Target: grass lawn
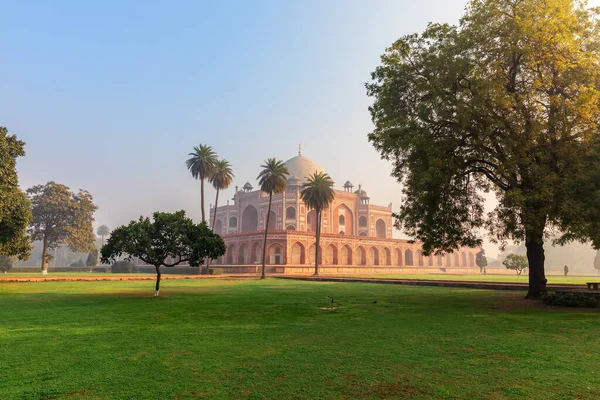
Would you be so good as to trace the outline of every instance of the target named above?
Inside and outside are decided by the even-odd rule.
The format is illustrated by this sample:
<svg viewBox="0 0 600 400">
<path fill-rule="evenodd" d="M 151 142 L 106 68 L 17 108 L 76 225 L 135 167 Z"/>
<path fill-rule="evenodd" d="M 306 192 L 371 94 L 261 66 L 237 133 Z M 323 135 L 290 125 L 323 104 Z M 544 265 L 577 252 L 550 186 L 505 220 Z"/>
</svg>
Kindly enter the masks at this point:
<svg viewBox="0 0 600 400">
<path fill-rule="evenodd" d="M 379 278 L 410 279 L 435 280 L 477 281 L 495 282 L 528 283 L 528 277 L 525 273 L 519 277 L 516 275 L 482 275 L 478 274 L 474 275 L 433 274 L 374 274 L 370 275 L 348 275 L 348 277 Z M 579 276 L 565 277 L 561 275 L 547 275 L 548 283 L 561 284 L 584 284 L 593 281 L 595 282 L 600 281 L 600 277 L 588 276 Z"/>
<path fill-rule="evenodd" d="M 600 399 L 600 315 L 597 311 L 552 308 L 521 299 L 524 293 L 495 291 L 353 283 L 324 283 L 270 279 L 264 280 L 191 280 L 163 281 L 160 298 L 153 299 L 151 281 L 0 283 L 0 399 L 163 399 L 170 398 L 263 399 L 344 399 L 390 398 L 423 399 Z M 338 309 L 330 310 L 327 296 L 334 296 Z"/>
</svg>

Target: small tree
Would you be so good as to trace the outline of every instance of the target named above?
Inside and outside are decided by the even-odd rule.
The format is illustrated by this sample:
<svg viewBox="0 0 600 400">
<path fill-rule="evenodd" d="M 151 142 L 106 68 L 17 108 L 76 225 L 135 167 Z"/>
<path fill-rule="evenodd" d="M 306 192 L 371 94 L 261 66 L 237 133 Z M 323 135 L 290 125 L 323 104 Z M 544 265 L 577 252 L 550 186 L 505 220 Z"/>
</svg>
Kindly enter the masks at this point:
<svg viewBox="0 0 600 400">
<path fill-rule="evenodd" d="M 488 264 L 484 249 L 481 249 L 476 255 L 476 264 L 480 269 L 480 273 L 483 273 Z"/>
<path fill-rule="evenodd" d="M 110 263 L 124 254 L 129 262 L 134 258 L 136 258 L 147 264 L 155 267 L 157 274 L 154 297 L 159 296 L 161 274 L 160 267 L 171 267 L 187 262 L 193 267 L 197 267 L 202 264 L 207 257 L 216 258 L 225 254 L 226 247 L 221 237 L 213 232 L 206 223 L 196 224 L 185 215 L 185 210 L 172 213 L 155 212 L 152 219 L 145 217 L 140 217 L 138 221 L 132 221 L 129 225 L 120 227 L 112 231 L 111 235 L 101 252 L 101 259 L 103 263 Z"/>
<path fill-rule="evenodd" d="M 101 225 L 98 229 L 97 231 L 97 235 L 101 237 L 102 245 L 103 247 L 104 245 L 106 235 L 107 237 L 110 233 L 110 230 L 107 225 Z"/>
<path fill-rule="evenodd" d="M 503 262 L 503 264 L 507 269 L 511 270 L 515 270 L 518 276 L 520 276 L 524 269 L 528 268 L 528 261 L 526 256 L 514 254 L 509 254 Z"/>
<path fill-rule="evenodd" d="M 594 267 L 598 272 L 599 277 L 600 275 L 600 251 L 597 251 L 597 252 L 594 259 Z"/>
<path fill-rule="evenodd" d="M 93 230 L 93 214 L 97 209 L 89 192 L 81 190 L 77 193 L 72 193 L 67 186 L 53 182 L 49 182 L 44 185 L 37 185 L 27 190 L 32 206 L 33 220 L 29 229 L 32 241 L 41 240 L 43 244 L 41 273 L 46 275 L 50 258 L 49 251 L 66 243 L 73 252 L 88 252 L 93 250 L 95 246 L 95 238 Z"/>
<path fill-rule="evenodd" d="M 89 253 L 86 262 L 86 266 L 90 268 L 90 272 L 92 272 L 92 269 L 98 264 L 99 254 L 98 249 L 94 249 L 93 251 Z"/>
<path fill-rule="evenodd" d="M 12 256 L 0 255 L 0 272 L 6 273 L 12 269 L 13 260 Z"/>
</svg>

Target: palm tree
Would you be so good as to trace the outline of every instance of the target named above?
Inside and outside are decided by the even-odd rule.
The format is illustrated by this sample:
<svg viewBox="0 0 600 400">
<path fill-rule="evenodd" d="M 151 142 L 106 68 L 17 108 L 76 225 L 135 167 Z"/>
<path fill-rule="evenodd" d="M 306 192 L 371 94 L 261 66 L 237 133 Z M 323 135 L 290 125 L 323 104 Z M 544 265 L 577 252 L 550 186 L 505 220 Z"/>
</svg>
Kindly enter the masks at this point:
<svg viewBox="0 0 600 400">
<path fill-rule="evenodd" d="M 271 208 L 273 194 L 281 193 L 285 191 L 288 181 L 287 175 L 289 175 L 288 170 L 283 161 L 270 158 L 260 167 L 263 168 L 257 178 L 262 192 L 269 194 L 269 202 L 265 227 L 263 250 L 262 265 L 261 279 L 265 279 L 265 269 L 266 251 L 268 230 Z"/>
<path fill-rule="evenodd" d="M 220 190 L 227 189 L 231 184 L 234 177 L 233 171 L 230 164 L 227 160 L 223 159 L 223 160 L 216 161 L 214 173 L 210 179 L 210 182 L 216 191 L 216 196 L 214 214 L 212 223 L 211 227 L 213 230 L 216 222 L 217 209 L 218 205 L 219 194 Z"/>
<path fill-rule="evenodd" d="M 301 193 L 301 198 L 309 209 L 315 209 L 317 221 L 316 232 L 315 267 L 315 271 L 314 275 L 319 275 L 318 271 L 319 259 L 320 241 L 321 227 L 322 211 L 328 207 L 332 202 L 335 196 L 333 188 L 333 182 L 329 175 L 324 172 L 316 172 L 312 175 L 306 177 L 307 181 L 303 186 L 303 189 Z"/>
<path fill-rule="evenodd" d="M 97 229 L 97 233 L 99 237 L 100 235 L 102 242 L 102 246 L 104 246 L 104 243 L 105 237 L 109 235 L 110 234 L 110 230 L 106 225 L 102 225 Z"/>
<path fill-rule="evenodd" d="M 214 173 L 217 156 L 212 147 L 205 145 L 194 146 L 193 152 L 189 154 L 190 158 L 186 161 L 186 165 L 193 177 L 193 178 L 201 180 L 201 200 L 202 222 L 206 221 L 205 213 L 204 190 L 204 183 L 206 179 L 210 179 Z"/>
</svg>

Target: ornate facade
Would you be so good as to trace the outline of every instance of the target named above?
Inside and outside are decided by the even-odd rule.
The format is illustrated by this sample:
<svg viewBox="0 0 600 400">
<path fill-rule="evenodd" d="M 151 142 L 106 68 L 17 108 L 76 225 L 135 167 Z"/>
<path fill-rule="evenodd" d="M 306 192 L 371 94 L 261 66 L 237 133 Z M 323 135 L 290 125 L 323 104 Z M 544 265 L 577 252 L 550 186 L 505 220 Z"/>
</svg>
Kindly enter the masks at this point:
<svg viewBox="0 0 600 400">
<path fill-rule="evenodd" d="M 360 184 L 355 192 L 353 186 L 348 180 L 340 191 L 335 188 L 335 198 L 329 208 L 323 212 L 321 242 L 320 263 L 327 272 L 358 272 L 362 270 L 385 267 L 388 273 L 401 267 L 442 268 L 475 268 L 475 255 L 480 249 L 462 249 L 457 253 L 427 257 L 421 254 L 420 243 L 392 238 L 392 206 L 370 205 L 370 198 Z M 317 171 L 323 171 L 320 166 L 300 154 L 285 162 L 289 172 L 287 189 L 283 194 L 273 195 L 269 225 L 266 259 L 270 272 L 289 273 L 303 273 L 309 271 L 315 260 L 315 238 L 316 222 L 315 211 L 307 208 L 300 196 L 305 177 Z M 254 189 L 248 181 L 241 189 L 237 187 L 232 202 L 217 208 L 214 231 L 222 236 L 227 246 L 227 253 L 214 263 L 225 266 L 232 272 L 245 272 L 240 266 L 255 266 L 262 263 L 262 251 L 269 198 L 267 194 Z M 211 216 L 215 212 L 211 206 Z"/>
</svg>

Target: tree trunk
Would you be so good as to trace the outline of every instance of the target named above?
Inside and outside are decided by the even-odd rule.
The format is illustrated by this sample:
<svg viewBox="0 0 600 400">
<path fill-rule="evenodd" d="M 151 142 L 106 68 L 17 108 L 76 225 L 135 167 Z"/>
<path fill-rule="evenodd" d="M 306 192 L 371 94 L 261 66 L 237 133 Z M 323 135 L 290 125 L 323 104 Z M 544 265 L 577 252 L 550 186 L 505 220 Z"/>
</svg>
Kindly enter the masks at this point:
<svg viewBox="0 0 600 400">
<path fill-rule="evenodd" d="M 261 279 L 265 279 L 266 275 L 265 274 L 266 250 L 267 246 L 267 242 L 268 230 L 270 215 L 272 199 L 272 192 L 270 192 L 269 195 L 269 202 L 267 216 L 265 227 L 264 240 L 263 250 L 262 265 Z"/>
<path fill-rule="evenodd" d="M 161 277 L 160 266 L 155 266 L 157 275 L 155 288 L 154 297 L 158 297 L 159 296 L 160 284 Z"/>
<path fill-rule="evenodd" d="M 202 222 L 206 222 L 205 213 L 204 191 L 204 179 L 201 179 L 201 210 Z M 205 272 L 204 266 L 205 265 L 201 264 L 198 266 L 199 270 L 199 274 L 203 274 L 208 272 L 208 267 Z"/>
<path fill-rule="evenodd" d="M 316 239 L 315 260 L 315 269 L 314 276 L 318 276 L 319 274 L 319 266 L 320 244 L 321 222 L 321 210 L 316 213 L 317 222 L 316 231 Z"/>
<path fill-rule="evenodd" d="M 48 255 L 49 249 L 49 245 L 46 236 L 44 236 L 43 243 L 42 257 L 41 272 L 42 275 L 47 275 L 48 271 L 48 261 L 49 253 Z"/>
<path fill-rule="evenodd" d="M 547 281 L 545 277 L 544 265 L 545 257 L 543 246 L 543 230 L 545 223 L 539 229 L 526 229 L 526 239 L 525 243 L 527 251 L 527 255 L 529 267 L 529 285 L 528 292 L 525 298 L 528 299 L 539 299 L 544 292 L 546 292 L 546 285 Z"/>
</svg>

